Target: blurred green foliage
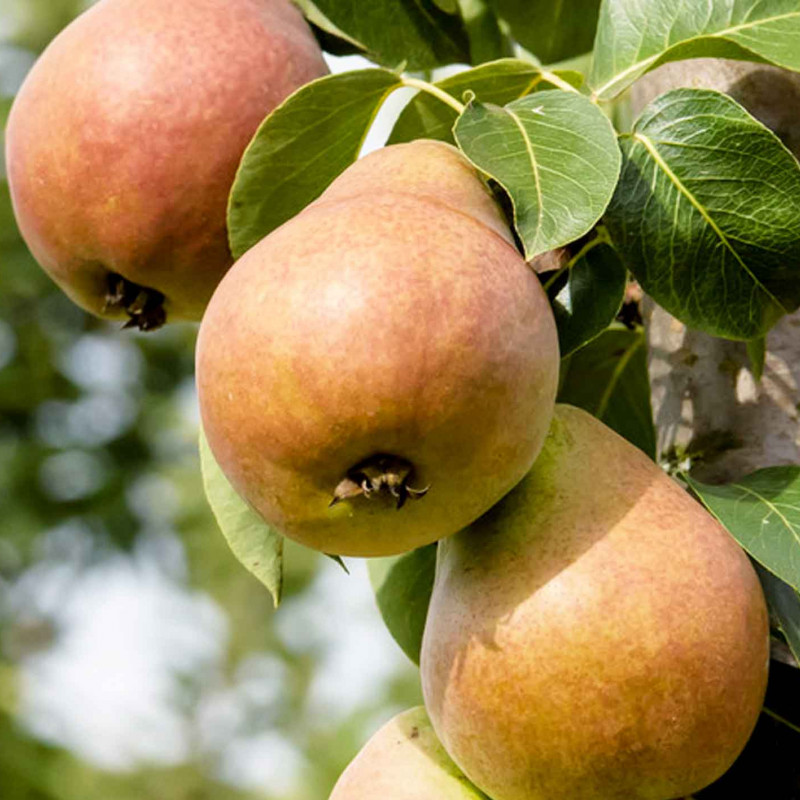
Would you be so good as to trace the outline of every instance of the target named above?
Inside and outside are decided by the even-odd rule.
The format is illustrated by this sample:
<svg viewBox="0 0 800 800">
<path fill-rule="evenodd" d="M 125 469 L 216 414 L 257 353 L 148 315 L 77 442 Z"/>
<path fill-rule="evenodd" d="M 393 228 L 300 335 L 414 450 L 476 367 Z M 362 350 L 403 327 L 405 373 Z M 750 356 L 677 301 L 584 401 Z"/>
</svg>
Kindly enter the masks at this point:
<svg viewBox="0 0 800 800">
<path fill-rule="evenodd" d="M 387 682 L 380 694 L 330 721 L 320 717 L 309 704 L 309 694 L 324 655 L 319 646 L 291 647 L 281 632 L 267 592 L 232 558 L 204 500 L 197 457 L 193 381 L 194 325 L 173 325 L 155 334 L 135 334 L 90 317 L 72 305 L 35 264 L 16 230 L 6 183 L 0 179 L 0 795 L 5 800 L 241 800 L 258 797 L 279 800 L 315 800 L 324 797 L 368 733 L 397 708 L 420 702 L 416 676 L 410 665 Z M 228 637 L 222 675 L 187 675 L 185 692 L 175 700 L 175 710 L 193 735 L 202 736 L 197 706 L 205 694 L 234 686 L 245 660 L 259 654 L 284 664 L 274 704 L 252 699 L 236 729 L 237 735 L 277 734 L 301 754 L 302 776 L 290 793 L 248 792 L 219 769 L 221 746 L 199 747 L 182 762 L 170 767 L 133 764 L 120 774 L 101 770 L 66 750 L 34 739 L 20 714 L 18 683 L 25 664 L 61 641 L 60 622 L 37 606 L 11 601 L 19 584 L 26 579 L 37 596 L 36 569 L 46 562 L 71 565 L 75 584 L 95 565 L 136 550 L 140 543 L 162 536 L 178 536 L 186 573 L 171 576 L 185 591 L 210 597 L 226 615 Z M 90 3 L 80 0 L 5 0 L 0 7 L 0 64 L 14 63 L 21 72 L 71 18 Z M 288 548 L 285 599 L 287 606 L 311 593 L 322 564 L 315 555 L 298 547 Z M 52 533 L 68 525 L 82 533 L 52 554 Z M 0 96 L 0 121 L 4 124 L 12 99 Z"/>
</svg>

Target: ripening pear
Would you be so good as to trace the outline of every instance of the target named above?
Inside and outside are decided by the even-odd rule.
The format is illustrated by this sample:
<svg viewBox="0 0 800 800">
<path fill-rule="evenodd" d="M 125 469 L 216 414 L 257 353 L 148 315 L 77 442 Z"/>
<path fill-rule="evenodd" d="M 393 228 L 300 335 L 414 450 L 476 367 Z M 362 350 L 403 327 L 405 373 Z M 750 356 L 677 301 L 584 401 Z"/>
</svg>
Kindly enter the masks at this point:
<svg viewBox="0 0 800 800">
<path fill-rule="evenodd" d="M 298 9 L 288 0 L 100 0 L 56 37 L 30 72 L 13 105 L 6 133 L 6 160 L 11 195 L 20 230 L 35 258 L 74 301 L 93 314 L 126 319 L 143 329 L 156 328 L 168 318 L 199 319 L 217 283 L 232 263 L 226 232 L 227 199 L 243 152 L 265 116 L 299 86 L 327 73 L 320 49 Z"/>
<path fill-rule="evenodd" d="M 487 800 L 485 796 L 471 784 L 449 757 L 436 737 L 424 708 L 418 707 L 399 714 L 382 727 L 368 742 L 340 777 L 328 800 Z"/>
<path fill-rule="evenodd" d="M 422 140 L 381 149 L 351 166 L 311 205 L 249 250 L 227 274 L 212 298 L 202 323 L 197 348 L 197 376 L 202 420 L 211 450 L 232 484 L 267 521 L 287 536 L 324 553 L 357 556 L 390 555 L 408 551 L 453 533 L 485 512 L 523 477 L 539 452 L 552 416 L 559 364 L 554 318 L 537 277 L 518 253 L 504 218 L 477 172 L 455 148 L 440 142 Z"/>
<path fill-rule="evenodd" d="M 769 654 L 768 616 L 761 588 L 748 558 L 719 523 L 645 455 L 588 414 L 571 406 L 557 406 L 552 427 L 538 461 L 519 486 L 471 527 L 440 543 L 434 588 L 423 640 L 421 672 L 426 707 L 441 742 L 465 774 L 494 800 L 669 800 L 689 795 L 714 781 L 732 764 L 750 736 L 763 703 Z"/>
</svg>

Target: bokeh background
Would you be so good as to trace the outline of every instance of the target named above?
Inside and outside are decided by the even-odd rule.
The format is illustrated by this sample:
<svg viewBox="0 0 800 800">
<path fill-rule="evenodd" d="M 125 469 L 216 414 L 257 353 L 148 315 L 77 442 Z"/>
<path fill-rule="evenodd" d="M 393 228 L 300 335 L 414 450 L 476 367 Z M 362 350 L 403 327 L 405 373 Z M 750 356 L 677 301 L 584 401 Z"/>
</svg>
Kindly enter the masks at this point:
<svg viewBox="0 0 800 800">
<path fill-rule="evenodd" d="M 284 605 L 275 613 L 267 592 L 234 560 L 207 507 L 201 486 L 197 448 L 198 417 L 193 379 L 194 325 L 173 325 L 155 334 L 136 334 L 91 318 L 72 305 L 35 264 L 18 234 L 0 164 L 0 798 L 6 800 L 317 800 L 326 797 L 342 769 L 369 735 L 398 710 L 420 702 L 417 673 L 383 629 L 362 561 L 348 559 L 349 577 L 333 562 L 289 545 Z M 0 0 L 0 122 L 4 125 L 13 96 L 36 57 L 58 31 L 90 3 L 83 0 Z"/>
</svg>

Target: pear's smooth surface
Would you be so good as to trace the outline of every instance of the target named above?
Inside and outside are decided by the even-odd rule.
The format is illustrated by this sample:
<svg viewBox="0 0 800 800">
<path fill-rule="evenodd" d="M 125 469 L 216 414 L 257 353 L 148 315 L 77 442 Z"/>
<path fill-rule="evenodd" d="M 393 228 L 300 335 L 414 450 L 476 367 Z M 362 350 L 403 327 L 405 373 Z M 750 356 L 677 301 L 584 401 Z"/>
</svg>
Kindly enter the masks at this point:
<svg viewBox="0 0 800 800">
<path fill-rule="evenodd" d="M 423 642 L 421 669 L 426 706 L 440 740 L 467 776 L 495 800 L 668 800 L 688 795 L 714 781 L 732 764 L 750 736 L 763 702 L 769 653 L 767 612 L 759 582 L 746 556 L 718 522 L 638 450 L 584 411 L 557 405 L 550 434 L 533 469 L 513 492 L 468 529 L 440 543 L 436 579 Z"/>
<path fill-rule="evenodd" d="M 299 86 L 328 72 L 319 48 L 299 11 L 287 0 L 101 0 L 55 38 L 29 74 L 14 103 L 6 131 L 8 177 L 18 224 L 35 258 L 75 302 L 97 315 L 122 316 L 121 310 L 104 310 L 110 272 L 165 296 L 167 317 L 198 319 L 219 280 L 232 263 L 226 232 L 227 199 L 242 153 L 264 117 Z"/>
<path fill-rule="evenodd" d="M 315 203 L 252 248 L 223 279 L 203 320 L 197 350 L 197 377 L 203 423 L 213 454 L 237 490 L 278 530 L 310 547 L 336 555 L 371 556 L 405 552 L 455 532 L 487 510 L 522 478 L 539 452 L 552 414 L 558 371 L 558 347 L 553 316 L 537 278 L 518 253 L 491 194 L 457 150 L 440 142 L 419 141 L 381 149 L 345 172 Z"/>
<path fill-rule="evenodd" d="M 403 712 L 392 719 L 374 735 L 342 774 L 331 794 L 330 800 L 486 800 L 485 795 L 472 785 L 449 757 L 436 737 L 424 708 L 420 707 Z"/>
</svg>

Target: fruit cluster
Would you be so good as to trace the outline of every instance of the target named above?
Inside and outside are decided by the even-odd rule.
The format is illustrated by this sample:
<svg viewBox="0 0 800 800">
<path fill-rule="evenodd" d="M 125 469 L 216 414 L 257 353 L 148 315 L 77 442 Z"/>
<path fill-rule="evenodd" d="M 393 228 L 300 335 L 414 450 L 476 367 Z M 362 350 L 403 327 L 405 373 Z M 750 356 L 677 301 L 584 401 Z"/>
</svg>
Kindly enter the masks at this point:
<svg viewBox="0 0 800 800">
<path fill-rule="evenodd" d="M 685 796 L 711 783 L 728 769 L 750 736 L 763 702 L 769 653 L 767 613 L 761 589 L 750 562 L 724 529 L 648 458 L 586 412 L 558 404 L 541 454 L 520 484 L 475 523 L 439 543 L 435 584 L 423 639 L 421 671 L 426 708 L 401 715 L 379 731 L 342 776 L 330 800 L 357 800 L 371 796 L 408 800 L 436 797 L 458 800 L 486 795 L 494 800 L 522 800 L 634 798 L 668 800 Z"/>
<path fill-rule="evenodd" d="M 331 800 L 436 798 L 669 800 L 697 790 L 722 775 L 745 745 L 761 707 L 768 673 L 768 617 L 759 583 L 747 558 L 722 527 L 643 454 L 583 411 L 555 404 L 560 359 L 554 318 L 538 279 L 519 253 L 503 214 L 479 174 L 454 147 L 430 140 L 386 147 L 348 168 L 312 205 L 257 244 L 231 268 L 225 228 L 226 200 L 241 154 L 263 117 L 298 86 L 326 72 L 320 51 L 299 13 L 285 0 L 103 0 L 52 43 L 20 92 L 8 125 L 8 170 L 17 219 L 34 255 L 73 299 L 90 311 L 150 330 L 168 319 L 203 317 L 197 349 L 197 377 L 203 425 L 215 457 L 237 491 L 280 533 L 327 554 L 364 556 L 397 554 L 439 540 L 435 585 L 423 642 L 421 671 L 426 707 L 402 714 L 377 734 L 339 780 Z"/>
</svg>

